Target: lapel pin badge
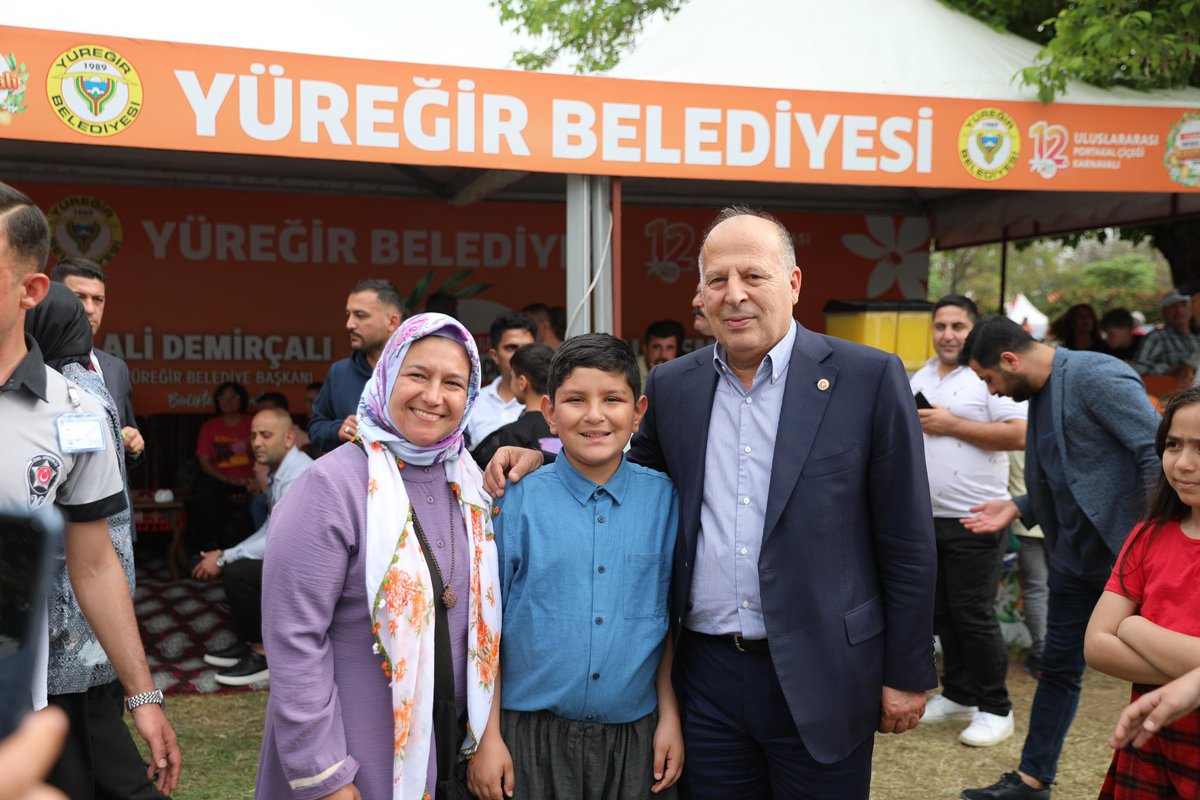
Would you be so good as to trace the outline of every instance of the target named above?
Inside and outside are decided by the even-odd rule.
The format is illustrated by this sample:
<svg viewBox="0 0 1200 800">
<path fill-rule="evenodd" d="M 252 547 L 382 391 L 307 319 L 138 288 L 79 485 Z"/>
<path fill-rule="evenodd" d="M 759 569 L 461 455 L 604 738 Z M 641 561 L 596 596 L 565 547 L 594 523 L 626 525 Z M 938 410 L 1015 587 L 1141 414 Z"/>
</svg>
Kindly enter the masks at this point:
<svg viewBox="0 0 1200 800">
<path fill-rule="evenodd" d="M 818 390 L 824 392 L 830 387 L 830 383 L 827 379 L 823 378 L 816 383 Z"/>
</svg>

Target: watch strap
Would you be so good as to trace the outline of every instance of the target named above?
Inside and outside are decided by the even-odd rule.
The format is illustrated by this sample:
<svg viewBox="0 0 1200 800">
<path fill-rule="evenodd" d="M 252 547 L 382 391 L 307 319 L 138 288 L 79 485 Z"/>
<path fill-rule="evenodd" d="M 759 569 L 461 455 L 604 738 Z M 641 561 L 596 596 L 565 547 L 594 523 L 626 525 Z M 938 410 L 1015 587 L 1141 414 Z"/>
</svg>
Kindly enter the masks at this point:
<svg viewBox="0 0 1200 800">
<path fill-rule="evenodd" d="M 140 706 L 152 703 L 157 704 L 161 707 L 165 704 L 165 699 L 161 690 L 155 690 L 136 694 L 125 699 L 125 705 L 127 710 L 131 712 L 136 708 Z"/>
</svg>

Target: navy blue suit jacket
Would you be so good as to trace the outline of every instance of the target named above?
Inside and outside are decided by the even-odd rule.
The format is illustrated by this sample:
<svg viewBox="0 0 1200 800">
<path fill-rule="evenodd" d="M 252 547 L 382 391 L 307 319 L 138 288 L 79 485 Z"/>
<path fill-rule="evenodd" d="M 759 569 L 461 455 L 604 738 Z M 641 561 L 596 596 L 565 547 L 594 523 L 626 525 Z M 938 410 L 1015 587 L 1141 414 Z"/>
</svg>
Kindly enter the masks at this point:
<svg viewBox="0 0 1200 800">
<path fill-rule="evenodd" d="M 773 461 L 758 573 L 770 653 L 799 734 L 815 759 L 826 764 L 846 758 L 879 724 L 882 686 L 918 692 L 935 687 L 932 620 L 936 567 L 934 536 L 921 430 L 905 372 L 897 356 L 799 328 L 788 372 Z M 675 480 L 681 499 L 681 526 L 674 555 L 671 616 L 679 627 L 686 611 L 700 525 L 709 419 L 718 378 L 711 346 L 654 368 L 647 379 L 649 406 L 630 453 L 630 460 L 668 473 Z"/>
</svg>

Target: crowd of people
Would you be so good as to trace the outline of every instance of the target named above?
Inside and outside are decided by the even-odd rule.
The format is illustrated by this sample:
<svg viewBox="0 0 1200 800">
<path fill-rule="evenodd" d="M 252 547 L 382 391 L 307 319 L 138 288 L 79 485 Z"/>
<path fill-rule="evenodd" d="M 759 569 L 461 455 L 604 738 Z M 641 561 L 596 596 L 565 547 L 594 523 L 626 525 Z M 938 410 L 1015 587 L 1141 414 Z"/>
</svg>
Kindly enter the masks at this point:
<svg viewBox="0 0 1200 800">
<path fill-rule="evenodd" d="M 223 581 L 237 642 L 205 656 L 226 685 L 271 684 L 255 796 L 304 800 L 373 798 L 867 798 L 875 732 L 902 734 L 921 723 L 962 722 L 961 743 L 986 748 L 1013 736 L 1015 714 L 1006 688 L 1008 657 L 993 605 L 1002 556 L 1016 535 L 1038 683 L 1020 763 L 991 786 L 962 790 L 966 800 L 1049 798 L 1087 664 L 1132 683 L 1132 702 L 1116 724 L 1103 798 L 1196 797 L 1200 691 L 1200 528 L 1190 511 L 1200 500 L 1200 388 L 1176 391 L 1158 413 L 1139 375 L 1167 374 L 1199 352 L 1186 293 L 1163 298 L 1164 327 L 1134 341 L 1131 314 L 1075 306 L 1053 327 L 1056 348 L 957 294 L 937 300 L 930 316 L 935 356 L 910 377 L 896 356 L 806 330 L 792 318 L 802 279 L 788 231 L 768 213 L 736 206 L 720 213 L 702 238 L 690 328 L 716 345 L 685 352 L 686 327 L 669 318 L 649 325 L 637 347 L 605 333 L 566 337 L 561 311 L 539 304 L 497 316 L 482 348 L 455 316 L 454 299 L 435 295 L 418 314 L 386 279 L 355 283 L 344 308 L 352 353 L 308 391 L 308 414 L 293 416 L 279 392 L 252 398 L 239 384 L 220 385 L 196 446 L 197 475 L 188 493 L 193 579 Z M 71 725 L 47 781 L 73 797 L 164 798 L 179 785 L 182 757 L 141 648 L 132 606 L 132 525 L 126 469 L 144 454 L 124 365 L 92 347 L 105 303 L 105 273 L 90 261 L 66 260 L 45 275 L 50 230 L 29 198 L 0 183 L 0 396 L 6 469 L 0 501 L 34 510 L 53 504 L 67 520 L 64 560 L 50 595 L 48 671 L 34 677 L 33 705 L 61 708 Z M 28 744 L 62 738 L 59 718 L 38 714 L 0 748 L 0 774 Z M 121 717 L 127 710 L 152 757 L 144 764 Z M 940 681 L 934 662 L 935 633 L 944 658 Z"/>
</svg>

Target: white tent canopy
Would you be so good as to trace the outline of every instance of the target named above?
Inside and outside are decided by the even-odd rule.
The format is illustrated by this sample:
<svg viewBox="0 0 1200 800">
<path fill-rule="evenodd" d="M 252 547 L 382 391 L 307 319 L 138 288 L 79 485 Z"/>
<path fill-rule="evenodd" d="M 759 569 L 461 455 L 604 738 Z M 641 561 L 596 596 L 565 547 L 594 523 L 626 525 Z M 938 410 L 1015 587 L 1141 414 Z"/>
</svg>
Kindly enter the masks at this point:
<svg viewBox="0 0 1200 800">
<path fill-rule="evenodd" d="M 724 85 L 1013 101 L 1037 101 L 1036 90 L 1013 79 L 1020 70 L 1033 64 L 1040 46 L 1013 34 L 997 32 L 978 20 L 931 0 L 766 0 L 687 0 L 680 11 L 608 73 L 615 77 Z M 1102 89 L 1074 81 L 1059 102 L 1123 105 L 1200 106 L 1200 88 L 1147 93 L 1124 88 Z"/>
<path fill-rule="evenodd" d="M 1045 338 L 1050 319 L 1043 313 L 1022 293 L 1018 293 L 1014 299 L 1007 304 L 1007 318 L 1022 325 L 1029 324 L 1030 332 L 1033 337 L 1040 340 Z"/>
</svg>

